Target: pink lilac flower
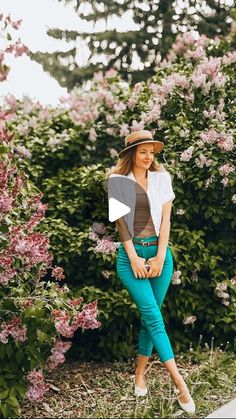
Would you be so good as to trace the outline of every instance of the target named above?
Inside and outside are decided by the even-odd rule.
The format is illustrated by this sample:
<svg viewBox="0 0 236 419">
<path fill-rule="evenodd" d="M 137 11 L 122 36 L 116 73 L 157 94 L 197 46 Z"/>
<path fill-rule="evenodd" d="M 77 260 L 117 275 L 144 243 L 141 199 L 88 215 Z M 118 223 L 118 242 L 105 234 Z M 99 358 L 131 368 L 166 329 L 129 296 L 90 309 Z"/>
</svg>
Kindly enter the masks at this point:
<svg viewBox="0 0 236 419">
<path fill-rule="evenodd" d="M 116 69 L 115 68 L 111 68 L 105 72 L 105 76 L 106 78 L 115 77 L 118 73 Z"/>
<path fill-rule="evenodd" d="M 9 342 L 8 341 L 8 335 L 12 336 L 15 340 L 20 342 L 24 342 L 27 338 L 26 334 L 27 330 L 26 326 L 22 326 L 20 317 L 15 317 L 9 322 L 3 322 L 1 325 L 2 331 L 1 329 L 0 336 L 0 342 L 5 343 Z"/>
<path fill-rule="evenodd" d="M 229 306 L 229 304 L 230 304 L 228 300 L 222 299 L 222 304 L 226 305 L 224 306 Z"/>
<path fill-rule="evenodd" d="M 114 104 L 113 108 L 115 112 L 122 112 L 126 109 L 126 105 L 122 102 L 117 102 L 119 103 L 114 103 Z"/>
<path fill-rule="evenodd" d="M 90 238 L 88 239 L 95 241 L 96 243 L 99 239 L 99 237 L 95 232 L 91 231 L 88 237 Z"/>
<path fill-rule="evenodd" d="M 94 128 L 90 128 L 89 135 L 89 139 L 91 142 L 95 142 L 97 139 L 97 134 Z"/>
<path fill-rule="evenodd" d="M 20 156 L 25 158 L 29 158 L 29 160 L 32 156 L 32 154 L 25 146 L 21 145 L 17 145 L 15 148 L 16 153 Z"/>
<path fill-rule="evenodd" d="M 0 212 L 4 213 L 8 212 L 12 210 L 12 206 L 13 200 L 12 196 L 8 195 L 4 194 L 6 195 L 0 196 Z"/>
<path fill-rule="evenodd" d="M 236 194 L 234 194 L 231 199 L 231 201 L 234 203 L 232 204 L 236 204 Z"/>
<path fill-rule="evenodd" d="M 123 123 L 120 128 L 120 132 L 119 133 L 120 137 L 124 137 L 128 135 L 130 133 L 128 124 Z"/>
<path fill-rule="evenodd" d="M 45 394 L 48 390 L 49 390 L 50 386 L 49 384 L 45 384 L 43 375 L 42 370 L 38 370 L 38 372 L 35 368 L 34 370 L 27 374 L 27 378 L 30 384 L 26 393 L 26 397 L 31 401 L 42 401 Z"/>
<path fill-rule="evenodd" d="M 26 178 L 26 176 L 22 174 L 21 175 L 17 175 L 15 178 L 15 183 L 12 190 L 12 196 L 15 200 L 16 197 L 20 192 Z"/>
<path fill-rule="evenodd" d="M 221 283 L 217 283 L 216 290 L 223 291 L 225 291 L 227 288 L 227 283 L 223 282 Z"/>
<path fill-rule="evenodd" d="M 109 272 L 110 271 L 104 270 L 102 272 L 103 277 L 107 279 L 108 279 L 110 275 Z"/>
<path fill-rule="evenodd" d="M 57 267 L 53 268 L 52 272 L 52 276 L 57 280 L 60 281 L 64 279 L 65 279 L 64 271 L 62 267 L 55 266 Z"/>
<path fill-rule="evenodd" d="M 191 33 L 190 32 L 186 32 L 180 35 L 179 33 L 176 37 L 175 41 L 172 45 L 172 48 L 175 53 L 180 54 L 181 54 L 186 51 L 187 48 L 195 43 L 195 39 Z"/>
<path fill-rule="evenodd" d="M 76 299 L 72 299 L 68 300 L 68 304 L 73 308 L 75 307 L 79 307 L 84 300 L 83 297 L 80 297 Z"/>
<path fill-rule="evenodd" d="M 84 329 L 93 329 L 97 328 L 101 326 L 101 323 L 96 319 L 97 313 L 97 300 L 96 300 L 92 302 L 84 305 L 83 308 L 82 312 L 76 314 L 72 322 L 72 327 L 76 330 L 80 327 Z"/>
<path fill-rule="evenodd" d="M 138 95 L 137 97 L 135 93 L 134 95 L 132 95 L 129 99 L 127 103 L 127 107 L 131 110 L 133 110 L 138 101 Z"/>
<path fill-rule="evenodd" d="M 68 351 L 70 348 L 72 344 L 72 342 L 63 342 L 62 340 L 58 339 L 57 339 L 54 346 L 51 350 L 51 354 L 48 358 L 46 362 L 46 365 L 49 370 L 55 369 L 58 365 L 63 363 L 65 362 L 65 358 L 64 353 Z"/>
<path fill-rule="evenodd" d="M 114 115 L 112 114 L 107 114 L 106 116 L 106 120 L 107 124 L 112 124 L 114 121 Z"/>
<path fill-rule="evenodd" d="M 91 228 L 93 233 L 100 234 L 105 234 L 106 230 L 106 228 L 104 224 L 102 223 L 94 222 Z"/>
<path fill-rule="evenodd" d="M 202 141 L 210 144 L 214 144 L 218 139 L 218 132 L 212 129 L 205 131 L 200 133 L 200 137 Z"/>
<path fill-rule="evenodd" d="M 184 209 L 177 209 L 176 212 L 177 215 L 184 215 L 186 212 L 186 210 Z"/>
<path fill-rule="evenodd" d="M 192 50 L 188 49 L 184 55 L 186 59 L 193 58 L 191 59 L 201 60 L 205 58 L 206 56 L 206 52 L 203 48 L 202 46 L 198 46 L 195 50 Z"/>
<path fill-rule="evenodd" d="M 49 110 L 45 108 L 46 109 L 42 109 L 39 113 L 39 119 L 42 121 L 51 121 L 52 117 L 52 115 L 51 115 Z"/>
<path fill-rule="evenodd" d="M 116 134 L 116 128 L 112 127 L 108 127 L 110 128 L 106 128 L 105 131 L 108 135 L 115 136 Z"/>
<path fill-rule="evenodd" d="M 181 272 L 182 271 L 175 271 L 172 277 L 172 283 L 173 285 L 177 285 L 181 283 L 181 278 L 180 280 Z"/>
<path fill-rule="evenodd" d="M 234 52 L 229 52 L 222 57 L 222 64 L 225 65 L 229 65 L 235 62 L 236 62 L 236 51 L 232 51 Z"/>
<path fill-rule="evenodd" d="M 183 323 L 187 325 L 188 324 L 193 324 L 197 319 L 197 317 L 193 315 L 194 316 L 189 316 L 184 319 L 183 322 Z"/>
<path fill-rule="evenodd" d="M 218 74 L 221 64 L 221 58 L 219 57 L 210 57 L 208 58 L 206 57 L 203 62 L 199 64 L 197 68 L 197 72 L 208 75 L 209 76 L 214 79 Z"/>
<path fill-rule="evenodd" d="M 144 121 L 144 120 L 141 121 L 143 126 L 143 128 L 145 123 L 149 123 L 157 121 L 160 117 L 161 113 L 161 108 L 159 104 L 155 104 L 151 110 L 149 112 L 146 117 L 145 122 Z M 141 129 L 143 129 L 142 127 Z"/>
<path fill-rule="evenodd" d="M 4 286 L 8 285 L 9 281 L 15 276 L 17 272 L 13 269 L 12 268 L 8 268 L 8 270 L 6 271 L 1 272 L 0 275 L 0 284 L 4 285 Z"/>
<path fill-rule="evenodd" d="M 120 244 L 120 242 L 114 242 L 108 235 L 101 240 L 99 239 L 98 238 L 97 245 L 94 250 L 97 253 L 111 253 L 116 251 Z"/>
<path fill-rule="evenodd" d="M 40 202 L 39 201 L 37 208 L 37 209 L 35 213 L 28 222 L 27 221 L 26 227 L 28 231 L 32 231 L 39 222 L 44 218 L 46 210 L 47 210 L 48 206 L 48 204 L 43 204 Z"/>
<path fill-rule="evenodd" d="M 87 329 L 92 329 L 100 327 L 101 323 L 96 320 L 97 310 L 97 301 L 84 305 L 81 312 L 75 314 L 73 319 L 70 323 L 70 317 L 68 313 L 62 310 L 53 310 L 52 314 L 54 319 L 55 328 L 62 336 L 70 338 L 74 335 L 75 331 L 80 327 Z"/>
<path fill-rule="evenodd" d="M 230 297 L 229 294 L 223 291 L 218 291 L 217 294 L 217 296 L 221 298 L 228 299 Z"/>
<path fill-rule="evenodd" d="M 201 153 L 198 158 L 195 158 L 195 162 L 198 167 L 203 168 L 205 166 L 207 167 L 211 165 L 212 161 L 211 159 L 208 159 Z"/>
<path fill-rule="evenodd" d="M 144 129 L 144 125 L 143 121 L 138 122 L 137 120 L 132 120 L 131 132 L 133 133 L 133 132 L 137 131 L 142 130 Z"/>
<path fill-rule="evenodd" d="M 220 182 L 222 183 L 224 187 L 227 187 L 228 185 L 229 179 L 226 177 L 224 177 Z"/>
<path fill-rule="evenodd" d="M 194 146 L 191 146 L 189 147 L 181 153 L 180 158 L 181 161 L 189 161 L 192 157 L 192 155 L 194 150 Z"/>
<path fill-rule="evenodd" d="M 110 155 L 113 159 L 114 158 L 118 156 L 118 154 L 117 150 L 113 149 L 115 148 L 111 148 L 109 149 Z"/>
<path fill-rule="evenodd" d="M 222 97 L 219 102 L 219 104 L 217 108 L 216 108 L 212 105 L 210 105 L 208 112 L 206 109 L 203 113 L 204 117 L 211 119 L 217 119 L 218 121 L 223 122 L 225 118 L 225 112 L 223 112 L 224 104 L 225 106 L 224 101 Z"/>
<path fill-rule="evenodd" d="M 103 82 L 104 80 L 103 72 L 101 71 L 97 71 L 99 72 L 95 72 L 93 76 L 93 79 L 98 82 Z"/>
<path fill-rule="evenodd" d="M 233 150 L 234 146 L 233 138 L 232 135 L 227 134 L 222 132 L 220 132 L 218 136 L 218 145 L 221 150 L 225 151 L 229 151 Z"/>
<path fill-rule="evenodd" d="M 17 126 L 17 130 L 19 135 L 23 136 L 27 135 L 29 131 L 29 127 L 27 123 L 28 122 L 24 122 L 22 123 Z"/>
<path fill-rule="evenodd" d="M 206 178 L 205 184 L 206 188 L 208 188 L 210 184 L 214 182 L 215 180 L 215 175 L 211 175 L 207 180 Z"/>
<path fill-rule="evenodd" d="M 33 305 L 34 304 L 32 299 L 23 299 L 25 300 L 21 300 L 20 303 L 21 307 L 25 308 L 25 309 Z"/>
<path fill-rule="evenodd" d="M 17 107 L 17 100 L 14 95 L 10 94 L 6 96 L 5 99 L 5 103 L 10 106 L 11 110 L 15 110 Z"/>
<path fill-rule="evenodd" d="M 53 255 L 48 251 L 49 245 L 49 239 L 40 233 L 32 233 L 27 236 L 22 236 L 20 233 L 21 227 L 19 226 L 16 228 L 12 228 L 10 241 L 10 245 L 8 250 L 13 253 L 18 257 L 23 257 L 25 260 L 25 267 L 29 268 L 39 263 L 45 263 L 46 265 L 50 265 L 53 259 Z"/>
<path fill-rule="evenodd" d="M 231 164 L 227 163 L 223 165 L 218 168 L 219 172 L 221 176 L 228 176 L 230 173 L 235 171 L 235 166 L 233 165 L 229 165 Z"/>
</svg>

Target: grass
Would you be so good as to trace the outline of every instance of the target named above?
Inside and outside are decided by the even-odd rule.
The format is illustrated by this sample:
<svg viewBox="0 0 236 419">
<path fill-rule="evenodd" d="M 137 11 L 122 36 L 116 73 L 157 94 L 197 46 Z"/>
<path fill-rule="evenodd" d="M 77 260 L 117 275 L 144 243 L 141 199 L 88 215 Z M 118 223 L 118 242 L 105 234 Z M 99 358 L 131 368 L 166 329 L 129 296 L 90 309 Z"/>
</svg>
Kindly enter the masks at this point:
<svg viewBox="0 0 236 419">
<path fill-rule="evenodd" d="M 32 403 L 24 401 L 21 408 L 21 417 L 83 418 L 187 418 L 191 417 L 180 409 L 174 393 L 173 383 L 168 373 L 156 354 L 151 357 L 144 377 L 149 390 L 147 397 L 135 397 L 133 393 L 134 361 L 107 363 L 97 363 L 91 362 L 85 363 L 73 362 L 62 365 L 56 370 L 48 374 L 47 381 L 51 386 L 44 401 L 39 403 Z M 195 350 L 191 348 L 183 354 L 175 358 L 180 372 L 184 377 L 196 404 L 195 418 L 203 418 L 235 397 L 236 379 L 236 361 L 235 354 L 218 348 L 213 349 L 213 343 L 210 348 L 200 348 L 200 344 Z"/>
</svg>

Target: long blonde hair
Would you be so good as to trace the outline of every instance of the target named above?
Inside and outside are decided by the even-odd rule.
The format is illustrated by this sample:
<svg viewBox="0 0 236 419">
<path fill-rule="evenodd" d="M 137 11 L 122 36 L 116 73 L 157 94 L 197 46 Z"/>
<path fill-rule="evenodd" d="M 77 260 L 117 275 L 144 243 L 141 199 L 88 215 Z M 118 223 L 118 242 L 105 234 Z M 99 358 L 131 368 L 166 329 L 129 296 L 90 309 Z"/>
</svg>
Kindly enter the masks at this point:
<svg viewBox="0 0 236 419">
<path fill-rule="evenodd" d="M 137 144 L 136 146 L 131 148 L 124 153 L 122 157 L 119 158 L 117 163 L 116 164 L 116 165 L 111 168 L 106 172 L 105 179 L 107 180 L 112 173 L 116 174 L 127 175 L 133 170 L 135 158 L 137 150 Z M 152 163 L 149 168 L 150 171 L 162 172 L 166 170 L 163 164 L 159 164 L 155 158 L 154 159 Z"/>
</svg>

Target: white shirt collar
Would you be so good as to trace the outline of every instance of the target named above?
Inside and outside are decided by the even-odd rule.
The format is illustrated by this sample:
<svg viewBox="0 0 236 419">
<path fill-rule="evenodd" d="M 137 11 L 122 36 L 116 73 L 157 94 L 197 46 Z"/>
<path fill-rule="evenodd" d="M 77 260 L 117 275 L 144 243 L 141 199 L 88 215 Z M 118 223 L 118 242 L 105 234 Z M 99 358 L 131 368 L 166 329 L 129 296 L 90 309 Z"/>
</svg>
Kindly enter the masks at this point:
<svg viewBox="0 0 236 419">
<path fill-rule="evenodd" d="M 136 180 L 134 176 L 132 169 L 127 176 L 129 178 L 136 182 Z M 150 178 L 150 172 L 151 174 L 150 170 L 146 171 L 148 172 L 148 181 Z"/>
</svg>

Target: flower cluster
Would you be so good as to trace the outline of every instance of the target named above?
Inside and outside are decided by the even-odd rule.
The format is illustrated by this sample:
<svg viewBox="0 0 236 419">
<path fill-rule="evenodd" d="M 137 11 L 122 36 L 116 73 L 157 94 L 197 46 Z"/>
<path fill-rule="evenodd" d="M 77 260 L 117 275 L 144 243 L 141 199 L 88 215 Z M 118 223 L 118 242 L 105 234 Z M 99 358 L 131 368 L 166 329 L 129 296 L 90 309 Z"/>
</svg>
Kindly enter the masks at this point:
<svg viewBox="0 0 236 419">
<path fill-rule="evenodd" d="M 65 279 L 64 271 L 62 267 L 56 267 L 58 266 L 54 267 L 52 271 L 52 275 L 56 280 L 61 281 L 64 279 Z"/>
<path fill-rule="evenodd" d="M 28 391 L 27 389 L 26 397 L 31 401 L 42 401 L 46 392 L 49 390 L 50 386 L 49 384 L 45 384 L 43 375 L 42 370 L 38 370 L 37 372 L 36 368 L 27 374 L 27 378 L 29 382 Z"/>
<path fill-rule="evenodd" d="M 33 233 L 26 235 L 20 227 L 13 228 L 10 233 L 10 242 L 9 246 L 7 250 L 10 254 L 14 254 L 16 258 L 21 258 L 24 265 L 25 269 L 29 269 L 39 263 L 44 263 L 46 266 L 51 264 L 53 259 L 53 255 L 48 251 L 49 245 L 49 239 L 44 235 L 40 233 Z"/>
<path fill-rule="evenodd" d="M 171 281 L 173 285 L 179 285 L 181 282 L 180 275 L 181 277 L 181 271 L 175 271 L 172 277 L 172 281 Z"/>
<path fill-rule="evenodd" d="M 217 296 L 221 298 L 222 298 L 222 304 L 225 304 L 223 305 L 227 306 L 229 305 L 229 301 L 228 300 L 230 296 L 228 292 L 226 292 L 227 290 L 227 283 L 223 282 L 222 283 L 218 283 L 216 286 Z"/>
<path fill-rule="evenodd" d="M 222 131 L 221 132 L 217 132 L 217 131 L 213 129 L 210 129 L 205 131 L 200 134 L 200 139 L 204 142 L 202 143 L 212 144 L 216 144 L 221 150 L 221 151 L 225 152 L 233 150 L 234 146 L 233 138 L 231 134 L 227 134 Z"/>
<path fill-rule="evenodd" d="M 183 319 L 183 323 L 186 325 L 189 324 L 193 324 L 197 319 L 198 318 L 194 315 L 190 316 L 185 317 L 184 321 Z"/>
<path fill-rule="evenodd" d="M 90 235 L 89 233 L 89 238 L 97 243 L 97 245 L 94 250 L 97 253 L 102 253 L 106 254 L 107 253 L 111 253 L 116 251 L 120 244 L 120 242 L 114 242 L 112 238 L 108 235 L 103 237 L 100 240 L 99 235 L 102 235 L 106 233 L 106 228 L 104 224 L 102 223 L 94 222 L 91 228 Z"/>
<path fill-rule="evenodd" d="M 54 321 L 56 330 L 64 337 L 71 338 L 74 334 L 76 330 L 80 327 L 83 329 L 92 329 L 100 327 L 101 323 L 96 319 L 97 313 L 97 301 L 95 301 L 84 305 L 82 311 L 74 315 L 72 321 L 69 314 L 64 310 L 53 310 L 52 314 Z"/>
<path fill-rule="evenodd" d="M 20 317 L 15 317 L 9 322 L 3 322 L 1 325 L 0 338 L 0 342 L 4 344 L 8 344 L 9 336 L 11 336 L 16 340 L 14 341 L 24 342 L 27 338 L 26 334 L 27 330 L 26 326 L 22 326 Z"/>
<path fill-rule="evenodd" d="M 28 52 L 28 48 L 18 39 L 15 43 L 10 44 L 9 42 L 12 38 L 9 33 L 7 33 L 10 28 L 18 30 L 22 21 L 23 20 L 13 21 L 10 15 L 6 16 L 0 13 L 0 23 L 1 37 L 5 42 L 5 47 L 0 52 L 0 82 L 6 81 L 9 71 L 10 71 L 10 67 L 6 65 L 4 61 L 6 53 L 14 54 L 15 58 L 23 55 L 23 54 Z"/>
<path fill-rule="evenodd" d="M 65 358 L 64 353 L 68 351 L 70 348 L 72 344 L 72 342 L 63 342 L 62 340 L 58 339 L 57 339 L 55 343 L 53 348 L 51 350 L 51 354 L 48 358 L 46 364 L 47 368 L 50 370 L 55 369 L 58 365 L 63 363 L 65 362 Z"/>
<path fill-rule="evenodd" d="M 188 148 L 181 153 L 180 158 L 181 161 L 189 161 L 192 157 L 192 155 L 194 150 L 194 146 L 189 146 Z"/>
</svg>

